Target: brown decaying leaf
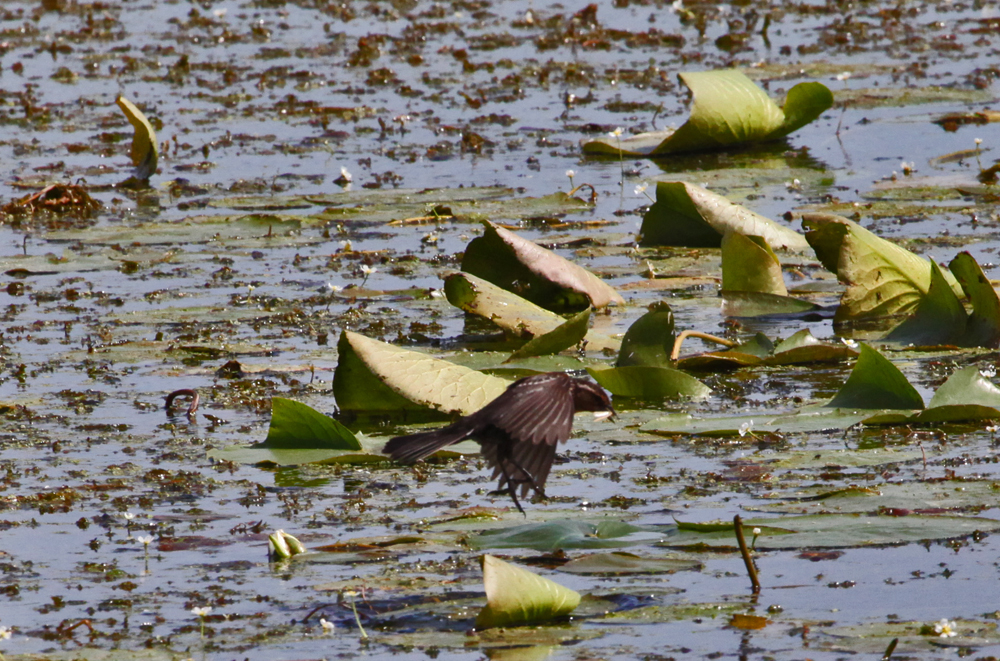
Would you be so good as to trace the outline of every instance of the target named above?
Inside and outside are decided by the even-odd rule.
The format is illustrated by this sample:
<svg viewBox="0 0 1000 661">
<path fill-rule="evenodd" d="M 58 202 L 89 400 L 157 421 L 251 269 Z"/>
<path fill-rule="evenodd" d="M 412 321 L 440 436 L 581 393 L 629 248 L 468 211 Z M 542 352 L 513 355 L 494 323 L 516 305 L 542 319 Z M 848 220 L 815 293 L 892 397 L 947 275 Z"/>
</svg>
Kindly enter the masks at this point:
<svg viewBox="0 0 1000 661">
<path fill-rule="evenodd" d="M 616 291 L 591 272 L 545 248 L 489 221 L 484 221 L 485 232 L 484 236 L 473 240 L 467 253 L 474 249 L 472 245 L 488 243 L 491 247 L 496 247 L 498 242 L 517 262 L 528 269 L 533 275 L 565 289 L 580 293 L 588 297 L 594 307 L 601 308 L 611 304 L 624 305 L 625 301 Z M 486 277 L 477 268 L 475 263 L 466 264 L 463 261 L 463 269 L 481 277 Z"/>
</svg>

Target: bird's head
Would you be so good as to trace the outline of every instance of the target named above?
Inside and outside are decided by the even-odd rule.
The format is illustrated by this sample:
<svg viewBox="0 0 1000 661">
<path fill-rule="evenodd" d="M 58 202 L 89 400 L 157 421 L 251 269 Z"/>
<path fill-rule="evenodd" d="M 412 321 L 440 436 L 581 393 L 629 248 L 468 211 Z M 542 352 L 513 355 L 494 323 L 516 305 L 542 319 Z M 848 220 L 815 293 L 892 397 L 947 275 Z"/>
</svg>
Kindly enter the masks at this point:
<svg viewBox="0 0 1000 661">
<path fill-rule="evenodd" d="M 597 419 L 603 419 L 615 415 L 615 411 L 608 395 L 602 387 L 591 381 L 579 379 L 574 379 L 573 386 L 573 395 L 574 407 L 576 411 L 593 411 Z"/>
</svg>

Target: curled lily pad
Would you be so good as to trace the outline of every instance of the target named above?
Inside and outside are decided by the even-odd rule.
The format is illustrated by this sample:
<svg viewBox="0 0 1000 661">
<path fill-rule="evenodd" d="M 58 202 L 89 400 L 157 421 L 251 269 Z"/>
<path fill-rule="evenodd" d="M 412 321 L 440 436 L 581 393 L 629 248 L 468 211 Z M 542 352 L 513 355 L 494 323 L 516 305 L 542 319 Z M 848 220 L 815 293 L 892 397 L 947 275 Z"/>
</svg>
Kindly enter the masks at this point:
<svg viewBox="0 0 1000 661">
<path fill-rule="evenodd" d="M 761 88 L 739 71 L 731 70 L 680 73 L 678 77 L 694 96 L 690 119 L 677 130 L 648 133 L 621 140 L 606 137 L 583 144 L 584 153 L 636 156 L 656 156 L 681 152 L 711 150 L 781 138 L 813 121 L 833 104 L 833 95 L 823 84 L 814 82 L 798 84 L 789 91 L 783 108 L 779 108 Z"/>
<path fill-rule="evenodd" d="M 856 357 L 859 353 L 855 349 L 841 342 L 830 343 L 822 342 L 813 336 L 809 329 L 803 329 L 775 345 L 773 354 L 763 361 L 768 365 L 786 365 L 816 363 L 838 362 Z"/>
<path fill-rule="evenodd" d="M 383 462 L 387 460 L 380 452 L 383 442 L 356 435 L 339 422 L 302 403 L 276 396 L 272 401 L 272 417 L 267 437 L 263 442 L 248 446 L 237 446 L 211 450 L 208 455 L 214 458 L 241 463 L 287 465 L 298 465 L 308 463 L 364 463 Z"/>
<path fill-rule="evenodd" d="M 489 555 L 483 555 L 482 562 L 485 589 L 487 597 L 487 606 L 481 610 L 476 619 L 476 629 L 519 625 L 545 621 L 567 615 L 579 605 L 581 597 L 577 592 L 527 570 L 505 562 Z"/>
<path fill-rule="evenodd" d="M 973 422 L 991 420 L 1000 420 L 1000 391 L 989 381 L 981 375 L 977 367 L 973 366 L 955 372 L 936 392 L 929 407 L 911 416 L 903 422 L 930 424 L 956 422 Z"/>
<path fill-rule="evenodd" d="M 679 370 L 665 367 L 634 365 L 630 366 L 604 369 L 587 368 L 588 373 L 603 387 L 614 395 L 618 396 L 651 399 L 677 398 L 681 397 L 695 399 L 704 398 L 711 394 L 711 389 L 695 378 Z"/>
<path fill-rule="evenodd" d="M 483 236 L 473 239 L 467 247 L 462 260 L 462 270 L 510 291 L 546 309 L 555 310 L 578 309 L 590 306 L 601 308 L 611 304 L 622 305 L 626 302 L 616 291 L 591 272 L 545 248 L 489 221 L 482 221 L 485 229 Z"/>
<path fill-rule="evenodd" d="M 781 296 L 786 296 L 788 292 L 783 279 L 780 262 L 764 237 L 743 234 L 729 230 L 724 235 L 721 242 L 722 254 L 722 290 L 730 291 L 758 292 Z"/>
<path fill-rule="evenodd" d="M 272 416 L 268 434 L 264 443 L 271 447 L 293 447 L 302 449 L 327 448 L 350 450 L 361 450 L 362 446 L 355 435 L 342 424 L 302 403 L 275 396 L 272 400 Z"/>
<path fill-rule="evenodd" d="M 645 245 L 659 245 L 697 247 L 720 247 L 725 234 L 729 232 L 746 235 L 761 236 L 771 247 L 795 251 L 806 251 L 809 245 L 802 235 L 723 197 L 691 183 L 675 181 L 657 183 L 656 201 L 643 217 L 640 244 Z"/>
<path fill-rule="evenodd" d="M 587 334 L 591 312 L 590 308 L 588 308 L 547 333 L 533 338 L 512 353 L 508 360 L 522 360 L 530 357 L 554 354 L 574 346 L 581 342 Z"/>
<path fill-rule="evenodd" d="M 858 360 L 847 381 L 827 406 L 837 408 L 853 408 L 924 409 L 924 400 L 895 365 L 880 353 L 862 342 Z"/>
<path fill-rule="evenodd" d="M 876 236 L 849 219 L 826 213 L 811 213 L 803 216 L 803 226 L 806 230 L 806 238 L 825 267 L 836 274 L 847 286 L 835 316 L 835 324 L 861 320 L 876 320 L 912 314 L 931 288 L 932 270 L 929 261 Z M 963 292 L 954 277 L 946 273 L 941 274 L 956 295 L 961 296 Z"/>
<path fill-rule="evenodd" d="M 632 324 L 624 336 L 615 367 L 641 366 L 663 367 L 671 365 L 670 356 L 676 338 L 674 316 L 671 308 L 666 302 L 658 301 L 650 306 L 650 310 Z"/>
<path fill-rule="evenodd" d="M 949 271 L 942 270 L 939 266 L 872 234 L 852 221 L 832 214 L 806 214 L 803 219 L 809 241 L 826 267 L 834 271 L 847 286 L 834 318 L 835 323 L 875 322 L 892 328 L 884 338 L 889 342 L 923 345 L 1000 346 L 1000 299 L 970 253 L 962 253 L 951 262 Z M 961 300 L 965 295 L 972 301 L 973 311 L 969 316 Z"/>
<path fill-rule="evenodd" d="M 886 336 L 884 341 L 918 345 L 947 345 L 960 343 L 964 335 L 968 317 L 965 308 L 945 279 L 939 265 L 931 261 L 931 280 L 929 290 L 921 297 L 915 310 Z"/>
<path fill-rule="evenodd" d="M 956 277 L 972 304 L 973 310 L 966 323 L 964 335 L 961 341 L 963 346 L 979 346 L 995 348 L 1000 344 L 1000 297 L 995 290 L 972 255 L 967 252 L 961 252 L 949 263 L 949 269 Z"/>
<path fill-rule="evenodd" d="M 950 268 L 973 304 L 973 313 L 969 314 L 946 280 L 943 271 L 935 262 L 931 262 L 932 275 L 930 289 L 921 299 L 915 311 L 897 326 L 883 339 L 887 342 L 894 342 L 918 345 L 947 345 L 996 347 L 1000 342 L 1000 299 L 971 254 L 964 252 L 951 261 Z"/>
<path fill-rule="evenodd" d="M 130 156 L 135 168 L 133 175 L 136 179 L 147 180 L 155 173 L 158 161 L 158 145 L 155 131 L 149 121 L 138 107 L 122 95 L 117 97 L 116 103 L 132 125 L 134 133 L 130 151 Z"/>
<path fill-rule="evenodd" d="M 565 319 L 487 281 L 467 273 L 457 272 L 445 277 L 445 292 L 449 302 L 467 312 L 481 316 L 494 322 L 510 336 L 526 340 L 551 332 L 565 323 Z M 606 349 L 617 352 L 620 347 L 619 341 L 590 330 L 585 337 L 588 349 L 600 351 Z"/>
<path fill-rule="evenodd" d="M 342 410 L 367 411 L 397 411 L 401 409 L 430 408 L 447 413 L 467 415 L 481 408 L 504 391 L 509 383 L 505 380 L 418 352 L 401 348 L 345 330 L 338 343 L 339 361 L 334 377 L 333 388 L 338 404 Z"/>
<path fill-rule="evenodd" d="M 1000 389 L 984 376 L 977 366 L 969 366 L 956 371 L 937 389 L 930 402 L 928 408 L 950 405 L 979 405 L 1000 409 Z"/>
<path fill-rule="evenodd" d="M 861 422 L 867 426 L 967 422 L 1000 419 L 1000 390 L 973 366 L 957 371 L 939 389 L 927 409 L 918 392 L 889 360 L 867 345 L 861 343 L 859 358 L 848 380 L 834 398 L 824 406 L 808 406 L 794 413 L 775 416 L 749 416 L 697 419 L 685 414 L 665 416 L 644 424 L 641 430 L 664 435 L 699 434 L 718 436 L 744 434 L 748 431 L 788 433 L 844 429 Z"/>
</svg>

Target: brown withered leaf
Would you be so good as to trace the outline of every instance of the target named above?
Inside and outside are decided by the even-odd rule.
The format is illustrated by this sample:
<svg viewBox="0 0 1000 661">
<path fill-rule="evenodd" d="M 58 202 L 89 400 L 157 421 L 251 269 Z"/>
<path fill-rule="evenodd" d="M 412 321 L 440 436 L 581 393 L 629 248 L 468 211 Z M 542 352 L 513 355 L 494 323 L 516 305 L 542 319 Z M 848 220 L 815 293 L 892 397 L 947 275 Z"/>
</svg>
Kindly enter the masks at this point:
<svg viewBox="0 0 1000 661">
<path fill-rule="evenodd" d="M 492 222 L 484 221 L 485 235 L 472 240 L 467 247 L 462 263 L 463 270 L 520 296 L 544 308 L 552 310 L 581 309 L 591 306 L 602 308 L 611 304 L 622 305 L 626 302 L 614 289 L 588 270 Z"/>
</svg>

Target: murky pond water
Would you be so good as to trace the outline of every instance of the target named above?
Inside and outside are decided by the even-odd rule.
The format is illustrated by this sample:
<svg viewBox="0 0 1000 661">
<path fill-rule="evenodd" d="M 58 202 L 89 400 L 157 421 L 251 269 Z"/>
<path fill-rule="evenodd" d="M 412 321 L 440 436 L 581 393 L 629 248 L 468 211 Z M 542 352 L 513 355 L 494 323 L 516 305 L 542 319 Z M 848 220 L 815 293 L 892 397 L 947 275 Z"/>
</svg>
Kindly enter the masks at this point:
<svg viewBox="0 0 1000 661">
<path fill-rule="evenodd" d="M 496 550 L 586 595 L 575 619 L 564 624 L 473 636 L 470 625 L 483 601 L 479 553 L 465 544 L 484 529 L 566 518 L 652 525 L 813 512 L 830 493 L 877 486 L 894 504 L 836 511 L 900 514 L 905 507 L 998 520 L 996 440 L 984 426 L 710 438 L 653 436 L 637 428 L 667 411 L 763 414 L 834 394 L 851 365 L 742 371 L 702 377 L 715 392 L 706 402 L 616 402 L 622 413 L 614 423 L 580 423 L 547 485 L 549 501 L 528 503 L 526 521 L 496 492 L 482 463 L 471 457 L 416 470 L 382 465 L 267 468 L 210 460 L 207 451 L 264 439 L 273 395 L 333 413 L 332 377 L 341 329 L 450 357 L 467 347 L 466 319 L 436 291 L 480 226 L 472 220 L 394 222 L 425 215 L 437 203 L 479 203 L 489 217 L 599 273 L 630 302 L 594 322 L 606 333 L 622 333 L 653 301 L 668 300 L 681 327 L 719 334 L 730 324 L 720 314 L 718 260 L 710 250 L 634 248 L 647 200 L 635 186 L 671 178 L 696 182 L 775 220 L 810 209 L 833 210 L 941 262 L 965 248 L 995 277 L 998 219 L 994 193 L 975 180 L 1000 145 L 998 124 L 934 124 L 944 114 L 981 111 L 996 103 L 1000 12 L 995 3 L 616 2 L 594 7 L 528 2 L 6 2 L 0 5 L 0 197 L 5 204 L 52 182 L 81 182 L 105 207 L 92 218 L 0 216 L 0 626 L 14 631 L 0 646 L 5 658 L 333 658 L 666 658 L 692 655 L 832 659 L 854 653 L 881 654 L 894 636 L 903 638 L 896 654 L 997 656 L 997 537 L 983 532 L 817 553 L 765 548 L 757 551 L 764 593 L 752 598 L 738 553 L 645 541 L 622 549 L 650 559 L 674 555 L 701 563 L 700 570 L 612 577 L 556 571 L 562 561 L 525 548 Z M 578 143 L 623 126 L 630 133 L 681 125 L 689 112 L 676 72 L 738 67 L 778 97 L 800 81 L 818 80 L 832 89 L 838 104 L 784 142 L 744 150 L 643 161 L 583 157 Z M 131 128 L 113 101 L 127 95 L 154 123 L 164 148 L 149 190 L 116 187 L 129 176 Z M 996 352 L 891 355 L 926 400 L 956 365 L 996 363 Z M 296 534 L 309 548 L 344 542 L 340 551 L 282 565 L 266 562 L 266 535 L 277 528 Z M 829 321 L 744 321 L 737 330 L 783 338 L 806 326 L 819 338 L 834 335 Z M 839 450 L 900 453 L 831 467 L 765 462 Z M 829 282 L 812 258 L 782 257 L 790 286 Z M 203 405 L 194 420 L 163 412 L 165 393 L 197 388 Z M 586 208 L 541 198 L 584 182 L 595 187 L 597 203 Z M 371 436 L 389 436 L 404 420 L 359 420 L 351 424 Z M 769 618 L 760 630 L 730 625 L 734 612 Z M 357 591 L 358 612 L 371 637 L 361 643 L 346 591 Z M 471 506 L 496 509 L 498 520 L 463 519 L 457 512 Z M 954 639 L 933 634 L 941 617 L 956 621 Z M 190 610 L 210 605 L 203 624 Z M 243 373 L 219 372 L 232 359 Z"/>
</svg>

